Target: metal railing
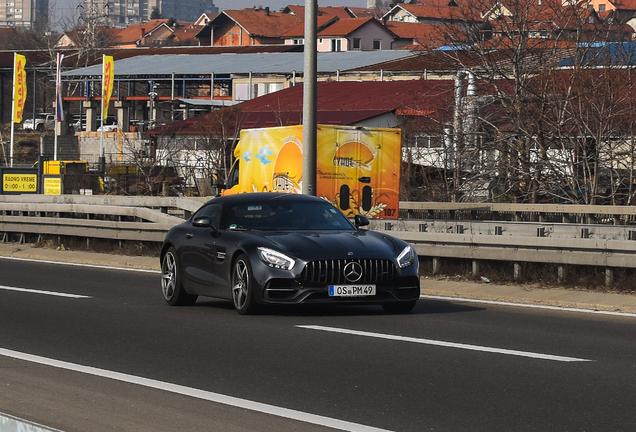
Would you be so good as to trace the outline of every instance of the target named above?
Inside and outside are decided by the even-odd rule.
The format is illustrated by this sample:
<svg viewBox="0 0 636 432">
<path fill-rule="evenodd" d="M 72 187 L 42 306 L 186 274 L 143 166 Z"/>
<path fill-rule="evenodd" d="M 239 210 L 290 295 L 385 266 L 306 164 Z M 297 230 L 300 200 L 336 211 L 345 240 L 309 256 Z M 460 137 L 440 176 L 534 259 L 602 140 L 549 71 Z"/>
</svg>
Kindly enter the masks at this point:
<svg viewBox="0 0 636 432">
<path fill-rule="evenodd" d="M 424 203 L 402 203 L 401 211 L 434 212 L 443 213 L 450 218 L 434 218 L 387 220 L 371 220 L 371 229 L 388 232 L 413 244 L 418 254 L 424 257 L 432 257 L 545 263 L 549 264 L 636 268 L 636 226 L 630 224 L 636 214 L 636 207 L 486 204 Z M 14 196 L 0 196 L 0 232 L 3 241 L 7 241 L 7 233 L 71 236 L 153 242 L 161 242 L 169 229 L 197 210 L 207 198 L 96 196 L 65 195 L 61 196 L 27 195 Z M 558 220 L 570 219 L 585 220 L 600 215 L 608 220 L 608 224 L 579 224 L 556 222 L 515 222 L 499 216 L 505 213 L 517 215 L 522 220 L 533 218 L 547 220 L 556 214 Z M 463 220 L 457 216 L 474 215 L 474 220 Z M 486 220 L 495 215 L 500 220 Z"/>
</svg>

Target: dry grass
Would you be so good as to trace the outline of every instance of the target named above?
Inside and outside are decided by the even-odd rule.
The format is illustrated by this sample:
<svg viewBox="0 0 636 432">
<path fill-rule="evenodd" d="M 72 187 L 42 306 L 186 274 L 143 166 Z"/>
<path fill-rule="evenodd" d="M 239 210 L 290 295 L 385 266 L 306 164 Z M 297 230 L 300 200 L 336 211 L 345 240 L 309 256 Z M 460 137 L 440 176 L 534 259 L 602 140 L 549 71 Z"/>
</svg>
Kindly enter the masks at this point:
<svg viewBox="0 0 636 432">
<path fill-rule="evenodd" d="M 465 259 L 449 259 L 443 258 L 441 262 L 440 269 L 435 277 L 444 279 L 468 281 L 483 281 L 482 276 L 492 283 L 505 285 L 512 284 L 518 285 L 520 284 L 535 287 L 552 288 L 557 287 L 578 290 L 629 293 L 636 293 L 636 269 L 622 268 L 614 268 L 614 283 L 612 287 L 605 286 L 605 269 L 600 267 L 584 266 L 565 266 L 565 277 L 563 282 L 559 284 L 558 275 L 558 265 L 535 263 L 523 263 L 520 281 L 514 281 L 514 266 L 513 262 L 497 261 L 479 261 L 479 271 L 477 276 L 472 275 L 472 261 Z M 424 276 L 433 276 L 433 258 L 420 258 L 420 274 Z"/>
</svg>

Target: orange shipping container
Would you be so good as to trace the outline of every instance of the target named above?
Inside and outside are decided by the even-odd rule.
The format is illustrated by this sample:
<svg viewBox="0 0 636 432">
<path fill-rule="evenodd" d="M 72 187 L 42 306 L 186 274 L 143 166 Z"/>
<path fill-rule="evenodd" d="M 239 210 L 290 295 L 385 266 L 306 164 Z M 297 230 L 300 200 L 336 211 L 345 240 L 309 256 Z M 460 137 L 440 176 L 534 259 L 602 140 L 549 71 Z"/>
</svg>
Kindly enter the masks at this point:
<svg viewBox="0 0 636 432">
<path fill-rule="evenodd" d="M 317 196 L 327 199 L 343 211 L 349 217 L 359 214 L 372 218 L 397 218 L 398 214 L 401 152 L 401 133 L 399 129 L 320 125 L 317 129 Z M 228 177 L 228 188 L 222 195 L 249 192 L 276 192 L 301 193 L 303 169 L 303 126 L 293 126 L 242 130 L 234 155 L 236 160 Z"/>
</svg>

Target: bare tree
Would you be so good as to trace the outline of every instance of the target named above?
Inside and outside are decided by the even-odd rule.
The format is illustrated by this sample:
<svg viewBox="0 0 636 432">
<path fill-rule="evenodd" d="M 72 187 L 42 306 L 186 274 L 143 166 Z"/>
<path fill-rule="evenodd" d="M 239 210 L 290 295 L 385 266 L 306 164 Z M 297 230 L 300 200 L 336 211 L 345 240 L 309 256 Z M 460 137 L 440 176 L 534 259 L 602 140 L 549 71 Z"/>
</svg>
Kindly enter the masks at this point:
<svg viewBox="0 0 636 432">
<path fill-rule="evenodd" d="M 527 202 L 558 201 L 595 203 L 600 202 L 623 202 L 619 192 L 626 197 L 633 194 L 629 181 L 632 156 L 616 161 L 632 150 L 631 139 L 632 89 L 630 76 L 617 79 L 618 66 L 614 57 L 606 54 L 602 66 L 595 42 L 620 41 L 626 38 L 619 26 L 603 23 L 595 11 L 555 0 L 525 0 L 496 2 L 478 0 L 464 3 L 453 9 L 454 20 L 439 26 L 443 39 L 456 48 L 445 51 L 447 62 L 455 66 L 458 73 L 454 120 L 447 125 L 452 135 L 446 154 L 448 170 L 443 181 L 452 188 L 449 198 L 453 200 L 491 199 L 497 201 Z M 603 72 L 592 74 L 600 65 Z M 474 76 L 474 88 L 469 82 Z"/>
<path fill-rule="evenodd" d="M 209 114 L 181 122 L 187 129 L 187 134 L 179 133 L 180 123 L 167 126 L 163 134 L 161 126 L 152 134 L 156 142 L 156 160 L 158 165 L 174 167 L 185 180 L 186 187 L 197 190 L 201 194 L 208 195 L 211 191 L 212 184 L 225 184 L 232 161 L 232 151 L 238 139 L 240 128 L 240 110 L 236 108 L 226 108 L 213 111 Z"/>
</svg>

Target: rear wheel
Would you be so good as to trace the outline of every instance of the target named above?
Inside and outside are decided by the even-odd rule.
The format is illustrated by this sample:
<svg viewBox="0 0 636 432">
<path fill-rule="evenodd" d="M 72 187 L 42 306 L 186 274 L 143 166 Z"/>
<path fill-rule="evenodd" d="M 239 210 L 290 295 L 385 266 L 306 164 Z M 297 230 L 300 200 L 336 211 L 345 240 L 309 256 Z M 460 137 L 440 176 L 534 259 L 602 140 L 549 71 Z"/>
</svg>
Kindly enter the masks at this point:
<svg viewBox="0 0 636 432">
<path fill-rule="evenodd" d="M 163 257 L 161 268 L 161 277 L 162 293 L 165 301 L 172 306 L 191 305 L 195 303 L 198 296 L 189 294 L 184 290 L 181 283 L 175 249 L 171 246 Z"/>
<path fill-rule="evenodd" d="M 410 312 L 415 306 L 418 300 L 413 300 L 411 301 L 401 302 L 387 303 L 383 303 L 382 306 L 385 312 L 392 314 L 402 314 Z"/>
<path fill-rule="evenodd" d="M 252 314 L 256 312 L 257 306 L 254 299 L 253 276 L 249 260 L 246 255 L 242 254 L 236 260 L 232 268 L 231 283 L 233 305 L 235 309 L 239 314 L 244 315 Z"/>
</svg>

